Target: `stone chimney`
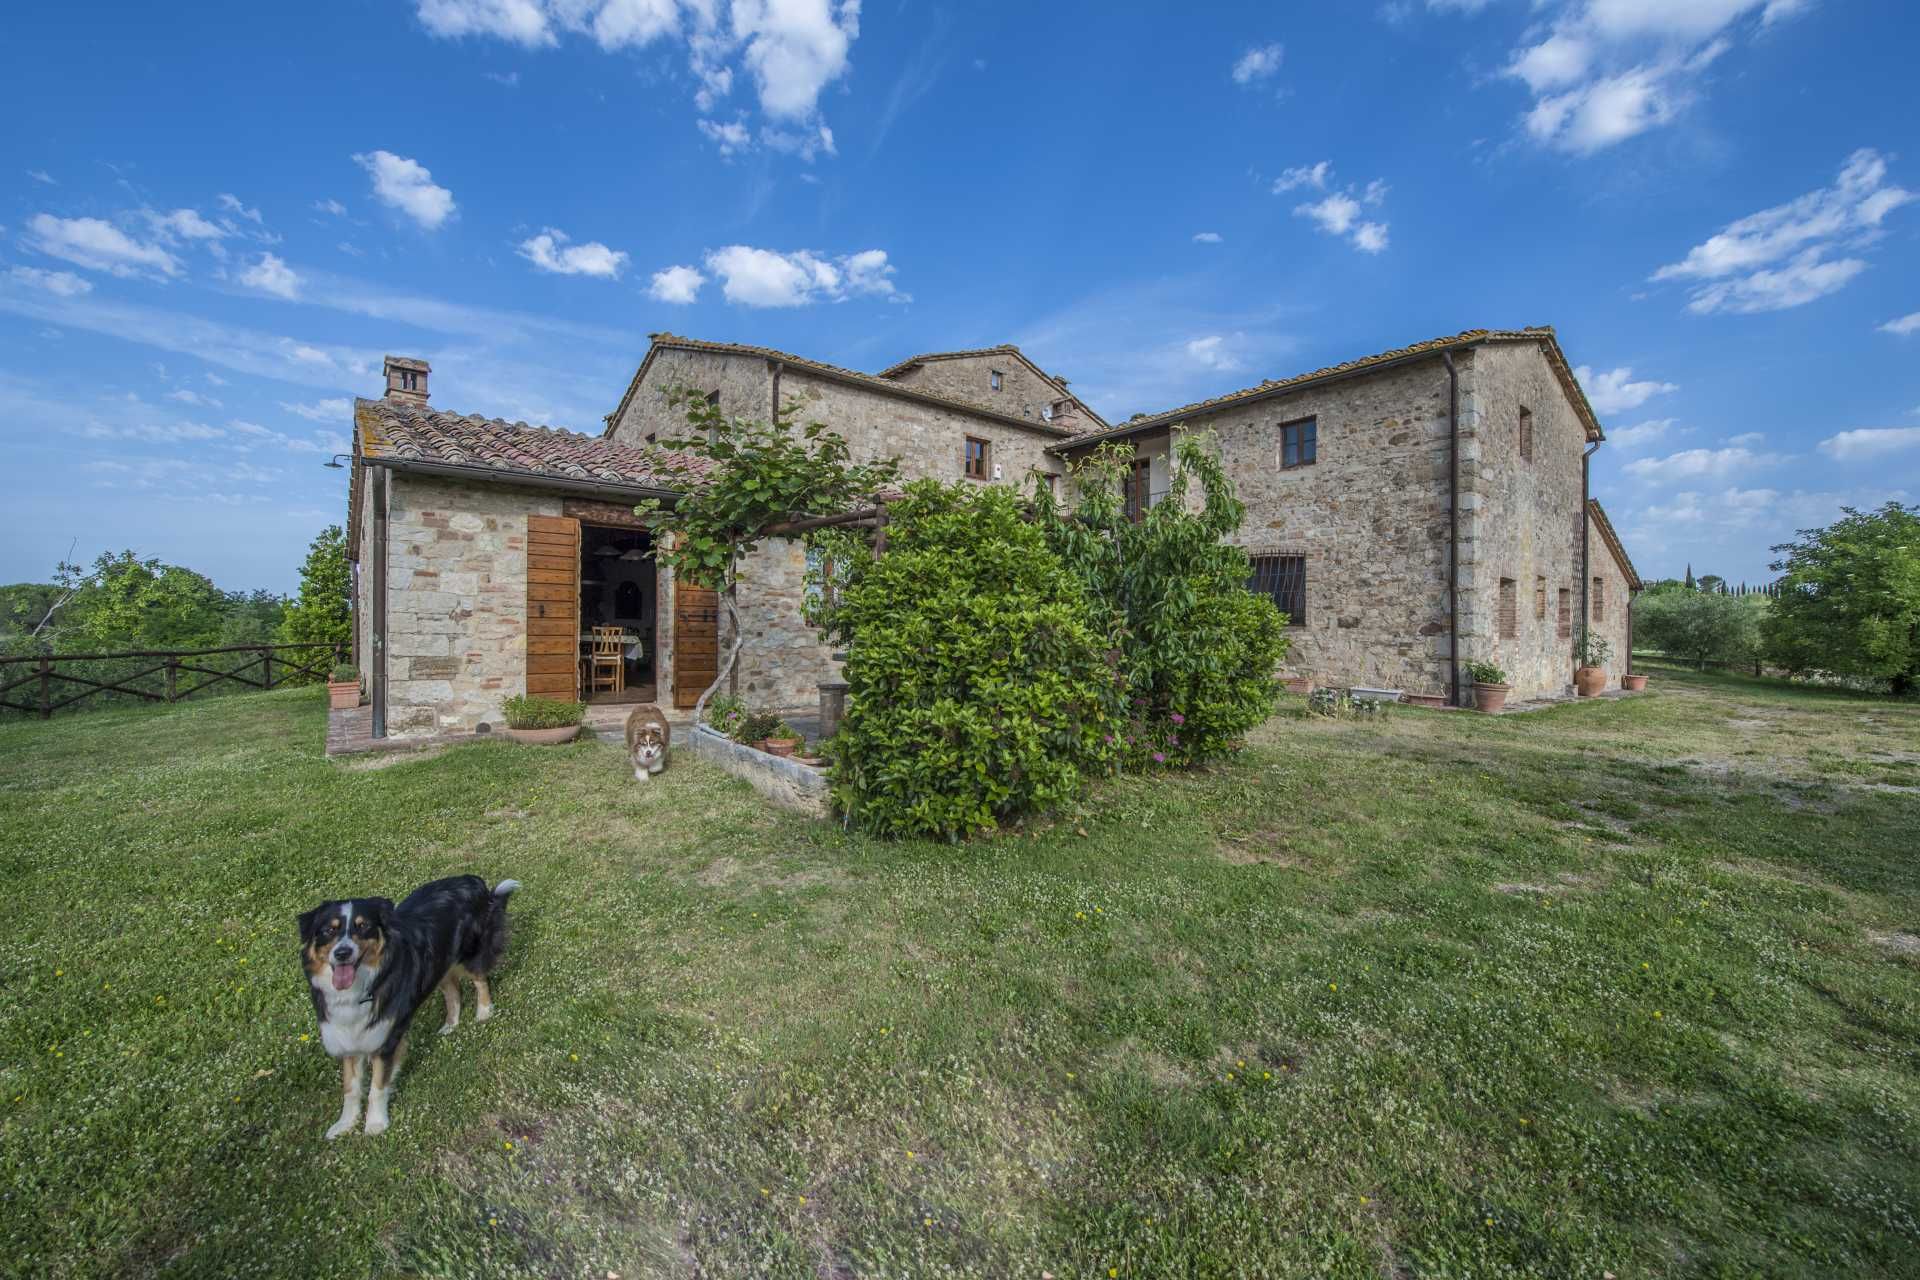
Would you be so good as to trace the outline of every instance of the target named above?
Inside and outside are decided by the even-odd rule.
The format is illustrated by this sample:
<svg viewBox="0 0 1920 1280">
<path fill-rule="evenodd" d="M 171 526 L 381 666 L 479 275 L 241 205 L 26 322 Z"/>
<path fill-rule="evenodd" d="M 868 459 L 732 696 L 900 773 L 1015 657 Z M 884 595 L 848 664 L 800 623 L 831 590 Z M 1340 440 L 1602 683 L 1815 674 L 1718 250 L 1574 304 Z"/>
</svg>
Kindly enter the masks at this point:
<svg viewBox="0 0 1920 1280">
<path fill-rule="evenodd" d="M 385 357 L 386 398 L 424 405 L 428 399 L 428 380 L 430 365 L 425 360 L 389 355 Z"/>
</svg>

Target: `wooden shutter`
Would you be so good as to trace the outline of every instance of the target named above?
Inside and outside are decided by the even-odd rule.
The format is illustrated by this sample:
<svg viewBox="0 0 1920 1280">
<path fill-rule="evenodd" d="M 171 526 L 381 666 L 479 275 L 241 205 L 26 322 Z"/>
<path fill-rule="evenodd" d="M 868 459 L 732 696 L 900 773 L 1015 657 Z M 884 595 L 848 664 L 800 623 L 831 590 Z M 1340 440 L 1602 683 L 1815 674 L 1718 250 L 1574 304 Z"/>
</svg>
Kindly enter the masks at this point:
<svg viewBox="0 0 1920 1280">
<path fill-rule="evenodd" d="M 676 580 L 674 584 L 673 669 L 674 704 L 680 708 L 694 707 L 703 691 L 713 683 L 718 671 L 718 614 L 717 595 L 715 589 L 698 587 Z"/>
<path fill-rule="evenodd" d="M 526 694 L 570 701 L 579 697 L 580 569 L 580 524 L 576 518 L 529 515 L 527 542 L 527 657 Z"/>
</svg>

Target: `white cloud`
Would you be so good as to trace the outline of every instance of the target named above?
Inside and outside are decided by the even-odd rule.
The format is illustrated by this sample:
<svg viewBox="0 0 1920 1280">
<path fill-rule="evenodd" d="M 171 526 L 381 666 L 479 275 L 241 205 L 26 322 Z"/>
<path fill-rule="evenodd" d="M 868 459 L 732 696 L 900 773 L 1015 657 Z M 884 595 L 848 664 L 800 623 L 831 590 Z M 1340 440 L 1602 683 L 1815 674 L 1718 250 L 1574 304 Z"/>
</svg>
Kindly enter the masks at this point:
<svg viewBox="0 0 1920 1280">
<path fill-rule="evenodd" d="M 204 379 L 211 385 L 218 386 L 225 386 L 229 385 L 229 380 L 211 371 L 206 371 L 203 375 Z"/>
<path fill-rule="evenodd" d="M 43 170 L 27 170 L 27 176 L 34 181 L 47 185 L 59 185 L 56 179 Z"/>
<path fill-rule="evenodd" d="M 1604 416 L 1637 408 L 1655 395 L 1679 390 L 1676 384 L 1651 380 L 1633 381 L 1631 367 L 1621 366 L 1609 371 L 1596 371 L 1585 365 L 1577 367 L 1574 372 L 1596 413 Z"/>
<path fill-rule="evenodd" d="M 124 277 L 174 278 L 182 274 L 180 259 L 159 246 L 136 241 L 110 223 L 91 217 L 64 219 L 43 212 L 28 220 L 30 248 L 89 269 Z"/>
<path fill-rule="evenodd" d="M 1219 233 L 1210 231 L 1196 232 L 1192 237 L 1192 241 L 1196 243 L 1215 244 L 1222 243 L 1223 238 Z"/>
<path fill-rule="evenodd" d="M 436 230 L 456 212 L 456 204 L 450 190 L 432 183 L 430 171 L 416 161 L 384 150 L 352 156 L 372 177 L 374 195 L 382 202 L 404 213 L 426 230 Z"/>
<path fill-rule="evenodd" d="M 735 38 L 746 42 L 742 60 L 755 76 L 762 110 L 776 119 L 806 120 L 814 114 L 820 92 L 849 69 L 849 49 L 859 30 L 860 0 L 842 0 L 836 7 L 827 0 L 734 0 L 731 16 Z"/>
<path fill-rule="evenodd" d="M 1903 337 L 1910 335 L 1920 330 L 1920 312 L 1914 312 L 1883 324 L 1878 327 L 1880 331 Z"/>
<path fill-rule="evenodd" d="M 246 206 L 234 195 L 227 193 L 221 193 L 218 197 L 218 202 L 222 207 L 235 214 L 260 225 L 263 220 L 260 211 L 256 208 L 250 208 Z"/>
<path fill-rule="evenodd" d="M 1306 185 L 1323 191 L 1326 187 L 1331 170 L 1331 162 L 1323 160 L 1312 165 L 1286 168 L 1273 185 L 1273 194 L 1280 194 Z"/>
<path fill-rule="evenodd" d="M 1235 63 L 1231 72 L 1234 83 L 1243 85 L 1268 78 L 1277 73 L 1283 60 L 1284 50 L 1280 43 L 1271 43 L 1263 46 L 1249 48 Z"/>
<path fill-rule="evenodd" d="M 1871 149 L 1860 149 L 1846 159 L 1834 184 L 1737 220 L 1692 249 L 1679 261 L 1657 269 L 1653 281 L 1691 281 L 1689 309 L 1697 313 L 1772 311 L 1800 305 L 1835 292 L 1868 266 L 1862 258 L 1832 256 L 1868 245 L 1881 234 L 1881 224 L 1890 212 L 1916 199 L 1914 193 L 1888 183 L 1886 158 Z"/>
<path fill-rule="evenodd" d="M 567 234 L 555 228 L 545 228 L 541 234 L 522 242 L 516 251 L 542 270 L 556 274 L 589 276 L 617 279 L 629 259 L 626 252 L 613 250 L 599 242 L 569 244 Z"/>
<path fill-rule="evenodd" d="M 699 290 L 706 282 L 706 277 L 693 267 L 675 264 L 653 274 L 648 293 L 654 300 L 674 304 L 690 304 L 696 301 Z"/>
<path fill-rule="evenodd" d="M 1727 437 L 1723 440 L 1724 444 L 1736 446 L 1756 445 L 1762 443 L 1765 437 L 1763 432 L 1746 432 Z"/>
<path fill-rule="evenodd" d="M 1521 117 L 1526 133 L 1541 144 L 1577 154 L 1591 154 L 1675 121 L 1703 92 L 1707 69 L 1741 37 L 1807 7 L 1807 0 L 1534 0 L 1531 7 L 1537 18 L 1525 27 L 1521 43 L 1508 52 L 1504 74 L 1525 84 L 1533 100 Z M 1478 14 L 1488 0 L 1429 0 L 1429 9 Z"/>
<path fill-rule="evenodd" d="M 518 88 L 520 78 L 518 71 L 501 72 L 493 71 L 486 71 L 481 74 L 485 79 L 509 88 Z"/>
<path fill-rule="evenodd" d="M 420 21 L 430 33 L 447 39 L 473 35 L 492 36 L 530 48 L 556 44 L 544 3 L 539 0 L 419 0 L 417 11 Z"/>
<path fill-rule="evenodd" d="M 323 399 L 310 403 L 279 402 L 283 410 L 311 421 L 337 423 L 346 419 L 352 413 L 352 405 L 349 399 L 343 397 Z"/>
<path fill-rule="evenodd" d="M 267 252 L 262 254 L 258 262 L 242 271 L 238 278 L 243 285 L 289 300 L 298 298 L 303 279 L 276 255 Z"/>
<path fill-rule="evenodd" d="M 1920 448 L 1920 427 L 1857 429 L 1840 432 L 1819 442 L 1819 449 L 1835 460 L 1847 462 L 1869 460 L 1904 450 Z"/>
<path fill-rule="evenodd" d="M 1376 254 L 1384 251 L 1389 246 L 1388 229 L 1386 224 L 1368 221 L 1361 223 L 1355 230 L 1351 241 L 1357 249 L 1370 254 Z"/>
<path fill-rule="evenodd" d="M 893 280 L 894 271 L 883 250 L 870 250 L 829 260 L 808 250 L 786 253 L 734 244 L 708 254 L 704 265 L 721 283 L 727 301 L 754 307 L 794 307 L 824 300 L 839 301 L 862 293 L 899 301 L 911 300 L 896 290 Z"/>
<path fill-rule="evenodd" d="M 1197 365 L 1210 370 L 1229 371 L 1241 368 L 1243 363 L 1235 354 L 1226 348 L 1226 338 L 1221 335 L 1211 335 L 1191 340 L 1184 344 L 1185 353 Z"/>
<path fill-rule="evenodd" d="M 336 199 L 330 198 L 314 202 L 313 208 L 317 211 L 337 217 L 345 217 L 348 213 L 347 207 Z"/>
<path fill-rule="evenodd" d="M 8 273 L 13 280 L 64 297 L 72 297 L 90 292 L 93 287 L 91 282 L 70 272 L 44 270 L 39 268 L 16 266 Z"/>
<path fill-rule="evenodd" d="M 818 151 L 830 155 L 837 154 L 832 130 L 823 123 L 795 130 L 763 127 L 759 135 L 760 143 L 772 150 L 799 155 L 810 163 Z"/>
<path fill-rule="evenodd" d="M 181 388 L 166 393 L 166 398 L 197 407 L 216 408 L 224 407 L 221 401 L 186 388 Z"/>
<path fill-rule="evenodd" d="M 1606 440 L 1618 449 L 1637 449 L 1659 441 L 1675 425 L 1676 419 L 1667 418 L 1651 420 L 1631 426 L 1606 432 Z"/>
<path fill-rule="evenodd" d="M 716 144 L 723 156 L 730 156 L 751 146 L 751 134 L 743 119 L 728 123 L 722 123 L 703 118 L 696 121 L 697 127 L 708 139 Z"/>
<path fill-rule="evenodd" d="M 170 241 L 182 239 L 189 240 L 217 241 L 226 237 L 229 233 L 226 229 L 209 221 L 193 209 L 181 208 L 164 215 L 148 211 L 144 213 L 157 236 Z"/>
<path fill-rule="evenodd" d="M 1723 479 L 1744 471 L 1775 464 L 1782 460 L 1776 455 L 1756 454 L 1742 446 L 1716 449 L 1698 448 L 1680 451 L 1662 458 L 1637 459 L 1626 464 L 1624 470 L 1627 474 L 1652 483 L 1674 483 L 1705 478 Z"/>
</svg>

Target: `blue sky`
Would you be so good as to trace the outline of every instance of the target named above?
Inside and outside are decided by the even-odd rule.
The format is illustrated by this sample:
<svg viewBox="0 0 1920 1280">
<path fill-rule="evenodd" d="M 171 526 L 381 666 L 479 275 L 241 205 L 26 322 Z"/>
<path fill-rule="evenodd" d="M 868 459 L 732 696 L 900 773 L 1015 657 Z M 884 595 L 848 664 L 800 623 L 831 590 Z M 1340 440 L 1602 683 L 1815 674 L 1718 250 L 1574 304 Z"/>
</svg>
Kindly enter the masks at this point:
<svg viewBox="0 0 1920 1280">
<path fill-rule="evenodd" d="M 336 0 L 326 5 L 9 5 L 0 67 L 0 432 L 10 456 L 0 581 L 44 578 L 59 558 L 126 546 L 204 570 L 224 586 L 293 589 L 305 542 L 344 511 L 344 475 L 320 465 L 348 444 L 350 396 L 378 393 L 382 352 L 430 358 L 436 406 L 598 432 L 655 330 L 765 344 L 870 371 L 922 350 L 1016 342 L 1115 419 L 1466 328 L 1555 324 L 1609 431 L 1593 481 L 1647 577 L 1695 569 L 1759 580 L 1772 544 L 1853 504 L 1920 500 L 1920 117 L 1912 84 L 1920 10 L 1864 0 L 1424 0 L 1306 5 L 949 5 L 811 0 Z"/>
</svg>

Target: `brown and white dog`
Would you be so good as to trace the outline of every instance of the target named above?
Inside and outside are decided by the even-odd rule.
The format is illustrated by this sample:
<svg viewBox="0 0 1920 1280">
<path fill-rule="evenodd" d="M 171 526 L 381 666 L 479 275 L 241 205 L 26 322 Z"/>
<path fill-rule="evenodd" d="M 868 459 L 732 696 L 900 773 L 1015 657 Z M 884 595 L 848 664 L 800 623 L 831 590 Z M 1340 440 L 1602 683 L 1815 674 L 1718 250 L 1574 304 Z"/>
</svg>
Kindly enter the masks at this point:
<svg viewBox="0 0 1920 1280">
<path fill-rule="evenodd" d="M 342 1064 L 343 1103 L 338 1121 L 325 1132 L 330 1141 L 351 1130 L 359 1118 L 361 1068 L 370 1061 L 373 1069 L 364 1132 L 375 1136 L 389 1128 L 388 1102 L 405 1053 L 407 1032 L 419 1005 L 438 988 L 445 1000 L 444 1035 L 459 1024 L 461 978 L 473 981 L 478 1004 L 476 1022 L 493 1016 L 489 977 L 501 958 L 507 941 L 506 899 L 520 886 L 506 879 L 490 890 L 480 876 L 464 875 L 435 881 L 418 888 L 398 905 L 380 896 L 326 902 L 299 916 L 303 957 L 323 1047 Z"/>
<path fill-rule="evenodd" d="M 670 726 L 656 704 L 642 704 L 632 711 L 626 725 L 626 741 L 636 781 L 645 782 L 651 775 L 661 773 L 667 765 L 670 742 Z"/>
</svg>

